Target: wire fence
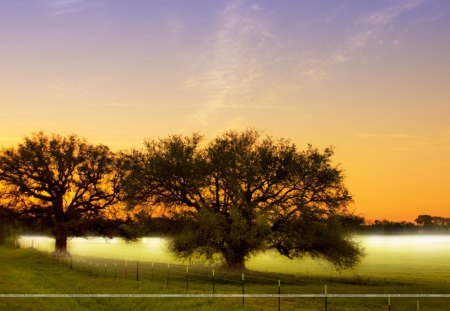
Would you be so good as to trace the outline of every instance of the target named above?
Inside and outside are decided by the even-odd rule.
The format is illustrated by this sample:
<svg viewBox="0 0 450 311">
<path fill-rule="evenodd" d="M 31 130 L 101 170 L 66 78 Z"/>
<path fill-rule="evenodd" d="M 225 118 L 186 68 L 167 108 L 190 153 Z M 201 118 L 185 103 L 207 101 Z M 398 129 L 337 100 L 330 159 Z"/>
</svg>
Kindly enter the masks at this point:
<svg viewBox="0 0 450 311">
<path fill-rule="evenodd" d="M 389 293 L 389 286 L 384 287 L 385 293 L 369 294 L 345 290 L 333 287 L 334 293 L 329 293 L 329 283 L 338 283 L 342 281 L 337 278 L 333 279 L 323 279 L 300 278 L 292 275 L 274 274 L 252 271 L 237 272 L 227 270 L 217 267 L 131 260 L 125 260 L 74 255 L 68 256 L 56 255 L 58 263 L 84 276 L 108 281 L 115 280 L 129 280 L 161 285 L 170 288 L 184 289 L 186 294 L 138 294 L 139 297 L 194 297 L 198 298 L 205 297 L 218 297 L 239 298 L 244 307 L 246 298 L 277 298 L 277 310 L 281 310 L 281 298 L 312 298 L 323 299 L 323 310 L 328 310 L 329 298 L 384 298 L 387 310 L 391 310 L 391 298 L 407 298 L 416 299 L 416 310 L 420 309 L 420 298 L 444 298 L 448 301 L 450 294 L 445 293 L 446 289 L 446 280 L 440 292 L 430 292 L 425 294 L 397 293 Z M 51 248 L 41 248 L 32 241 L 29 245 L 22 244 L 17 246 L 24 248 L 34 248 L 40 251 L 51 253 Z M 122 294 L 128 297 L 135 294 Z M 355 280 L 356 283 L 362 280 Z"/>
</svg>

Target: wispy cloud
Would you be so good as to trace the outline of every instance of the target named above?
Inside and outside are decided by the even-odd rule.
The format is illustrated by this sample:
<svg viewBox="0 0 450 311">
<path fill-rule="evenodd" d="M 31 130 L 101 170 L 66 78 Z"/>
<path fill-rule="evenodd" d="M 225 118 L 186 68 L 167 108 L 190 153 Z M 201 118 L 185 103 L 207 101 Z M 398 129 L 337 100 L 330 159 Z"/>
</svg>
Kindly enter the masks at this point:
<svg viewBox="0 0 450 311">
<path fill-rule="evenodd" d="M 302 78 L 306 79 L 307 81 L 315 83 L 323 81 L 329 79 L 330 77 L 326 67 L 327 67 L 328 63 L 327 61 L 324 62 L 317 59 L 311 58 L 307 58 L 301 60 L 298 65 L 298 70 L 301 74 Z"/>
<path fill-rule="evenodd" d="M 166 19 L 166 26 L 165 24 L 170 39 L 175 41 L 176 40 L 177 40 L 184 29 L 184 22 L 180 15 L 175 13 L 171 13 Z"/>
<path fill-rule="evenodd" d="M 261 6 L 257 4 L 253 4 L 252 6 L 251 4 L 251 9 L 258 11 L 261 11 L 262 9 L 262 7 Z"/>
<path fill-rule="evenodd" d="M 263 105 L 249 104 L 241 104 L 231 103 L 231 104 L 219 106 L 218 105 L 217 110 L 220 109 L 253 109 L 280 110 L 288 110 L 295 109 L 295 107 L 294 106 L 278 105 L 269 105 L 261 104 Z M 177 107 L 182 107 L 201 108 L 208 108 L 209 104 L 193 104 L 191 105 L 177 105 Z"/>
<path fill-rule="evenodd" d="M 107 4 L 107 0 L 51 0 L 47 3 L 51 11 L 49 15 L 54 17 L 62 15 L 66 15 L 75 13 L 87 10 L 101 7 Z"/>
<path fill-rule="evenodd" d="M 403 14 L 409 11 L 417 8 L 424 3 L 424 0 L 407 0 L 399 2 L 397 1 L 395 4 L 367 14 L 356 20 L 355 25 L 357 26 L 357 30 L 346 38 L 338 45 L 330 55 L 320 59 L 319 58 L 310 60 L 308 62 L 300 61 L 300 66 L 303 70 L 304 76 L 308 78 L 312 82 L 316 82 L 325 80 L 331 77 L 331 71 L 333 66 L 349 62 L 357 57 L 359 51 L 369 47 L 379 41 L 389 28 L 388 26 Z M 401 42 L 399 39 L 396 39 L 389 45 L 393 48 L 398 47 Z M 336 12 L 340 12 L 341 9 Z"/>
<path fill-rule="evenodd" d="M 401 133 L 359 133 L 355 135 L 355 136 L 359 138 L 364 138 L 383 139 L 406 139 L 417 138 L 417 136 Z"/>
<path fill-rule="evenodd" d="M 109 107 L 122 107 L 126 108 L 137 107 L 142 107 L 146 106 L 144 104 L 132 103 L 107 103 L 103 105 Z"/>
<path fill-rule="evenodd" d="M 361 22 L 368 25 L 376 27 L 385 26 L 390 23 L 406 11 L 414 9 L 421 5 L 425 0 L 407 0 L 400 3 L 375 12 L 373 12 L 364 17 Z"/>
<path fill-rule="evenodd" d="M 190 117 L 193 122 L 205 123 L 217 114 L 218 109 L 235 108 L 240 108 L 255 104 L 255 97 L 259 97 L 258 92 L 265 89 L 261 85 L 268 62 L 274 61 L 270 57 L 270 51 L 274 46 L 273 42 L 276 41 L 276 36 L 269 30 L 265 20 L 260 15 L 263 8 L 259 6 L 249 5 L 243 0 L 228 1 L 225 8 L 220 13 L 218 26 L 212 36 L 211 43 L 204 46 L 203 57 L 197 61 L 196 67 L 188 73 L 189 77 L 186 79 L 185 86 L 202 94 L 206 99 L 203 107 L 195 111 Z"/>
<path fill-rule="evenodd" d="M 399 16 L 408 11 L 416 8 L 422 4 L 425 0 L 407 0 L 396 4 L 370 13 L 361 18 L 357 23 L 358 27 L 363 27 L 363 30 L 360 30 L 353 34 L 346 40 L 342 46 L 338 48 L 332 57 L 332 60 L 337 63 L 342 63 L 351 60 L 358 51 L 359 50 L 365 48 L 370 44 L 377 41 L 384 32 L 384 28 L 395 21 Z"/>
<path fill-rule="evenodd" d="M 373 31 L 371 30 L 368 30 L 358 33 L 350 38 L 348 43 L 348 47 L 350 51 L 351 51 L 362 48 L 366 46 L 373 35 Z"/>
</svg>

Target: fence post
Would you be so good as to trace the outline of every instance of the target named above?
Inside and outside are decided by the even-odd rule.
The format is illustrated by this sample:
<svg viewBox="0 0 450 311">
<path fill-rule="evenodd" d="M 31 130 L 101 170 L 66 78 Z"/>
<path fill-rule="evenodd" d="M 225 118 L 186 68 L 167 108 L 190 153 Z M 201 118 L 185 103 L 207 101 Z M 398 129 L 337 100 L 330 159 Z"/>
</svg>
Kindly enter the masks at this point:
<svg viewBox="0 0 450 311">
<path fill-rule="evenodd" d="M 106 278 L 107 272 L 106 273 L 107 265 L 105 262 L 104 269 L 104 278 Z"/>
<path fill-rule="evenodd" d="M 391 309 L 391 298 L 389 294 L 388 296 L 388 311 L 392 310 Z"/>
<path fill-rule="evenodd" d="M 215 293 L 215 271 L 216 270 L 212 269 L 212 292 L 214 296 Z"/>
<path fill-rule="evenodd" d="M 139 281 L 139 261 L 136 261 L 136 281 Z"/>
<path fill-rule="evenodd" d="M 70 270 L 74 269 L 73 268 L 73 259 L 71 255 L 70 257 Z"/>
<path fill-rule="evenodd" d="M 99 267 L 97 262 L 96 267 L 96 276 L 98 279 L 99 275 Z"/>
<path fill-rule="evenodd" d="M 117 277 L 117 263 L 115 263 L 114 270 L 114 278 L 116 281 Z"/>
<path fill-rule="evenodd" d="M 189 285 L 189 266 L 186 266 L 186 291 L 188 291 Z"/>
<path fill-rule="evenodd" d="M 280 311 L 281 305 L 281 280 L 278 280 L 278 311 Z"/>
<path fill-rule="evenodd" d="M 92 263 L 90 260 L 89 265 L 89 273 L 92 278 Z"/>
<path fill-rule="evenodd" d="M 242 303 L 243 307 L 245 302 L 244 300 L 244 298 L 245 288 L 244 290 L 245 284 L 245 277 L 243 272 L 242 275 Z"/>
<path fill-rule="evenodd" d="M 166 286 L 170 285 L 169 284 L 170 272 L 170 265 L 168 262 L 167 266 L 167 270 L 166 281 Z"/>
<path fill-rule="evenodd" d="M 327 284 L 325 284 L 324 288 L 325 298 L 324 296 L 325 311 L 329 310 L 328 309 L 327 303 L 328 305 L 327 298 Z"/>
<path fill-rule="evenodd" d="M 127 261 L 126 259 L 125 266 L 125 279 L 127 279 Z"/>
<path fill-rule="evenodd" d="M 420 310 L 419 299 L 417 299 L 417 311 L 419 311 Z"/>
<path fill-rule="evenodd" d="M 153 282 L 154 267 L 154 263 L 152 261 L 151 266 L 151 282 Z"/>
</svg>

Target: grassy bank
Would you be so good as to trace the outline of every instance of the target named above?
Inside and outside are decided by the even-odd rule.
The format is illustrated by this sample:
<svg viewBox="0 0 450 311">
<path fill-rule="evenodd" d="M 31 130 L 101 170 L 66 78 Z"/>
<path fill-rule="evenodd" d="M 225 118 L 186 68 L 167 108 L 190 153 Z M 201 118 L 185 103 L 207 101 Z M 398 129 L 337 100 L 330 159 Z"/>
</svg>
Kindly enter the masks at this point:
<svg viewBox="0 0 450 311">
<path fill-rule="evenodd" d="M 38 293 L 61 294 L 124 293 L 186 293 L 184 280 L 173 275 L 168 287 L 163 277 L 150 280 L 149 274 L 143 274 L 138 282 L 131 275 L 127 278 L 119 277 L 115 279 L 110 271 L 105 279 L 101 269 L 98 278 L 96 272 L 87 271 L 80 266 L 70 270 L 67 264 L 49 256 L 30 249 L 18 249 L 0 248 L 0 293 Z M 241 298 L 42 298 L 0 298 L 0 310 L 175 310 L 242 310 Z M 329 293 L 445 293 L 450 291 L 441 283 L 411 284 L 399 282 L 385 283 L 367 283 L 363 281 L 358 284 L 334 281 L 328 283 Z M 387 301 L 383 298 L 329 298 L 329 310 L 387 310 Z M 283 298 L 281 302 L 281 310 L 324 310 L 323 298 Z M 312 279 L 297 282 L 293 285 L 283 284 L 283 293 L 322 293 L 325 280 Z M 245 302 L 245 310 L 277 310 L 278 302 L 276 298 L 247 298 Z M 421 298 L 420 302 L 421 310 L 449 310 L 450 298 Z M 276 293 L 276 286 L 268 284 L 254 282 L 246 285 L 246 293 Z M 416 306 L 416 298 L 394 298 L 392 302 L 392 310 L 414 310 Z M 218 282 L 215 288 L 215 293 L 240 293 L 239 284 L 223 283 Z M 211 284 L 191 281 L 189 285 L 189 293 L 211 293 Z M 269 279 L 276 276 L 268 274 Z"/>
</svg>

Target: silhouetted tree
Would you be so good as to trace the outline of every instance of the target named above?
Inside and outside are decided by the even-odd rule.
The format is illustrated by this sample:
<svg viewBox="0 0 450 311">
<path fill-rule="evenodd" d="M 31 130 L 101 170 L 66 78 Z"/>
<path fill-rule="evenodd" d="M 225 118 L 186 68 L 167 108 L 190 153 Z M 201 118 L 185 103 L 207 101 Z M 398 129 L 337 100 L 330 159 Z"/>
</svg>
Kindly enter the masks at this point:
<svg viewBox="0 0 450 311">
<path fill-rule="evenodd" d="M 419 215 L 415 220 L 415 221 L 419 226 L 425 230 L 430 230 L 434 231 L 447 230 L 450 228 L 450 218 L 441 217 L 439 216 L 423 215 Z"/>
<path fill-rule="evenodd" d="M 57 135 L 47 136 L 41 132 L 25 139 L 17 148 L 10 148 L 2 150 L 0 154 L 0 185 L 3 201 L 27 218 L 29 222 L 38 227 L 50 228 L 56 240 L 55 249 L 58 254 L 67 254 L 67 238 L 71 236 L 83 236 L 90 232 L 111 236 L 123 223 L 116 206 L 118 202 L 119 185 L 123 175 L 118 161 L 114 154 L 104 145 L 92 145 L 74 135 L 63 137 Z"/>
<path fill-rule="evenodd" d="M 345 207 L 352 199 L 343 183 L 342 169 L 331 164 L 332 150 L 328 148 L 322 151 L 309 146 L 307 150 L 301 152 L 287 140 L 275 141 L 271 138 L 261 139 L 258 132 L 249 130 L 241 133 L 228 132 L 212 141 L 209 145 L 201 147 L 201 137 L 195 134 L 190 137 L 173 136 L 163 139 L 146 141 L 144 152 L 135 151 L 129 156 L 130 174 L 124 183 L 130 205 L 141 204 L 161 205 L 172 211 L 174 215 L 183 216 L 186 224 L 184 232 L 174 240 L 173 250 L 182 257 L 200 254 L 210 258 L 220 253 L 229 268 L 245 268 L 245 259 L 251 254 L 268 249 L 276 249 L 281 254 L 290 258 L 298 258 L 306 254 L 327 259 L 337 266 L 352 266 L 362 254 L 352 241 L 344 236 L 339 216 L 348 213 Z"/>
<path fill-rule="evenodd" d="M 400 222 L 391 221 L 384 219 L 382 220 L 375 220 L 373 223 L 365 225 L 364 230 L 367 232 L 379 233 L 390 234 L 396 234 L 416 232 L 418 228 L 411 222 L 402 221 Z"/>
<path fill-rule="evenodd" d="M 359 215 L 355 215 L 351 213 L 341 213 L 343 214 L 338 216 L 339 221 L 342 225 L 342 227 L 352 232 L 359 231 L 364 227 L 365 223 L 365 219 L 364 217 Z"/>
<path fill-rule="evenodd" d="M 419 215 L 415 220 L 416 223 L 422 227 L 427 229 L 432 227 L 433 225 L 433 217 L 429 215 Z"/>
<path fill-rule="evenodd" d="M 450 218 L 448 218 L 437 216 L 433 216 L 433 224 L 437 227 L 441 229 L 448 229 L 450 226 Z"/>
</svg>

